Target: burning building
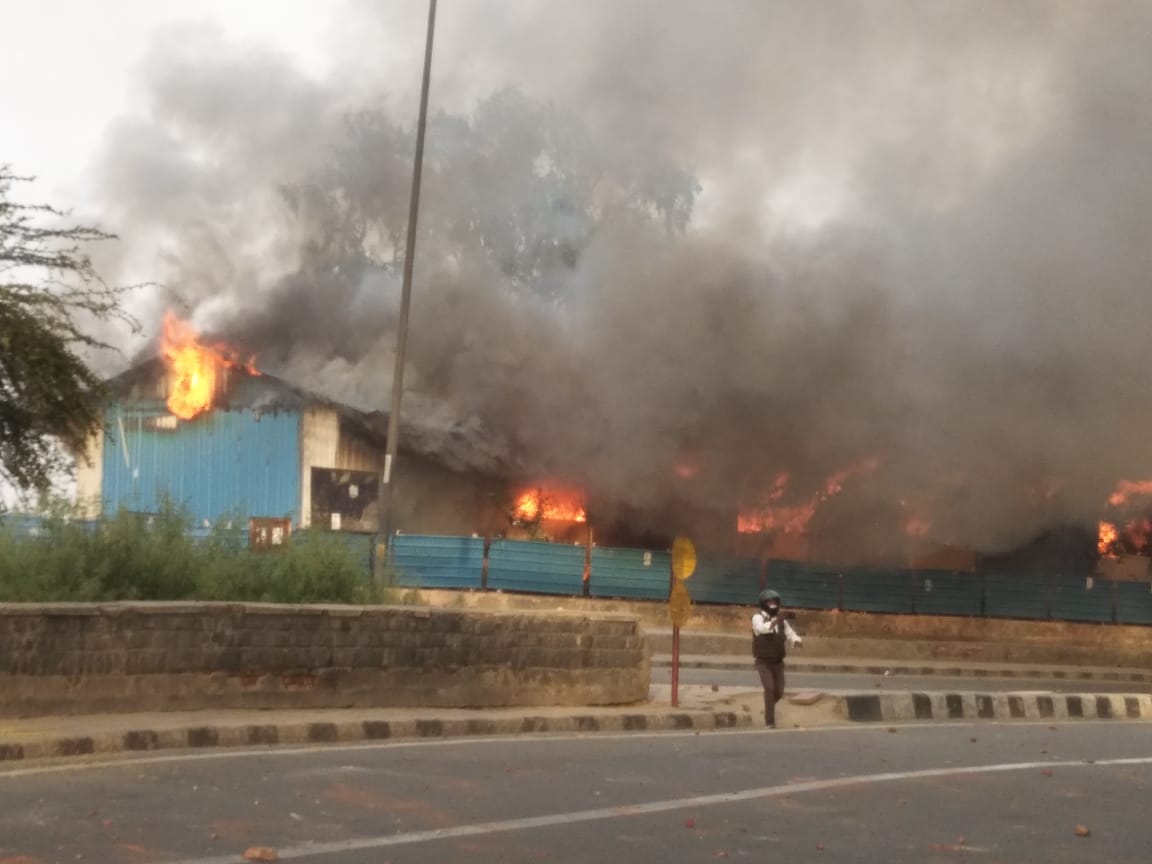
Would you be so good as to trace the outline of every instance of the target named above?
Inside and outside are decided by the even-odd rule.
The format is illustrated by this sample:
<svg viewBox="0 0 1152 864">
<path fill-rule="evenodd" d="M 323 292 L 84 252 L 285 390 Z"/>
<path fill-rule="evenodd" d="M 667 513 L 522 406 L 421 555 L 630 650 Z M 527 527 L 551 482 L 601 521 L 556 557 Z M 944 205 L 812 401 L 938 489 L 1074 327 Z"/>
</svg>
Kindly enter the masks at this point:
<svg viewBox="0 0 1152 864">
<path fill-rule="evenodd" d="M 312 527 L 326 530 L 372 533 L 379 529 L 380 485 L 386 442 L 386 416 L 350 408 L 261 372 L 225 347 L 204 345 L 187 326 L 168 318 L 160 356 L 136 366 L 108 382 L 111 399 L 102 429 L 92 436 L 78 472 L 77 497 L 90 518 L 120 510 L 154 514 L 168 501 L 185 509 L 198 525 L 209 526 L 220 520 L 247 526 L 256 542 L 276 543 L 293 530 Z M 397 471 L 393 523 L 399 531 L 466 535 L 485 528 L 504 485 L 475 465 L 482 458 L 452 433 L 405 427 L 401 446 L 402 470 Z"/>
<path fill-rule="evenodd" d="M 667 548 L 676 534 L 690 535 L 703 551 L 745 558 L 779 559 L 822 564 L 973 571 L 990 562 L 946 533 L 948 525 L 935 517 L 931 501 L 872 494 L 885 462 L 874 456 L 848 462 L 844 468 L 813 480 L 782 470 L 733 484 L 715 478 L 701 455 L 689 451 L 668 467 L 672 493 L 626 503 L 589 468 L 585 476 L 526 470 L 493 441 L 486 448 L 482 430 L 445 424 L 413 426 L 402 428 L 400 466 L 396 473 L 394 528 L 405 533 L 502 537 L 592 545 Z M 112 399 L 78 472 L 78 497 L 89 517 L 121 510 L 154 514 L 168 501 L 185 508 L 200 526 L 226 522 L 248 527 L 255 542 L 276 543 L 295 530 L 311 528 L 372 534 L 380 529 L 380 486 L 386 442 L 386 416 L 342 404 L 258 370 L 254 361 L 225 346 L 204 344 L 188 326 L 169 316 L 158 355 L 108 382 Z M 1146 578 L 1151 525 L 1142 511 L 1152 483 L 1126 482 L 1111 495 L 1098 542 L 1086 545 L 1078 532 L 1055 533 L 989 559 L 992 565 L 1018 570 L 1026 565 L 1129 578 Z"/>
</svg>

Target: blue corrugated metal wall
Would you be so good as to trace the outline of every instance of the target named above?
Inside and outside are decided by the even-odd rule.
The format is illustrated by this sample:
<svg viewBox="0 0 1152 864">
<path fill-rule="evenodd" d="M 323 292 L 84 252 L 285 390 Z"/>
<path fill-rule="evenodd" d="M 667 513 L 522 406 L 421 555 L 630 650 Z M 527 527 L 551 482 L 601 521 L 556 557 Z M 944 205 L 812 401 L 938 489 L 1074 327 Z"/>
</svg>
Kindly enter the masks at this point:
<svg viewBox="0 0 1152 864">
<path fill-rule="evenodd" d="M 1082 577 L 1021 573 L 983 574 L 947 571 L 872 570 L 864 568 L 831 568 L 780 560 L 765 561 L 765 586 L 778 590 L 793 608 L 1017 618 L 1152 624 L 1152 595 L 1148 583 L 1115 583 L 1097 579 L 1090 588 Z M 581 595 L 584 547 L 522 541 L 494 540 L 489 555 L 488 588 L 557 595 Z M 405 536 L 396 538 L 397 570 L 405 570 L 399 584 L 414 587 L 482 588 L 480 539 Z M 669 587 L 670 553 L 627 548 L 594 547 L 592 551 L 588 594 L 595 597 L 667 600 Z M 695 603 L 754 605 L 760 588 L 760 561 L 720 558 L 704 555 L 686 586 Z"/>
<path fill-rule="evenodd" d="M 258 415 L 248 412 L 216 410 L 168 430 L 152 428 L 148 421 L 168 414 L 163 408 L 114 408 L 107 412 L 102 471 L 102 499 L 106 514 L 122 508 L 142 512 L 157 512 L 166 494 L 174 504 L 185 507 L 198 522 L 226 517 L 289 517 L 298 525 L 300 516 L 299 417 L 295 412 Z"/>
<path fill-rule="evenodd" d="M 487 587 L 493 589 L 575 595 L 582 593 L 585 556 L 585 547 L 538 542 L 495 540 L 490 543 Z"/>
<path fill-rule="evenodd" d="M 819 609 L 837 609 L 839 604 L 840 576 L 836 570 L 813 567 L 792 561 L 769 560 L 767 564 L 766 587 L 778 591 L 785 600 L 787 605 L 796 608 Z"/>
<path fill-rule="evenodd" d="M 593 547 L 591 560 L 590 592 L 591 596 L 636 599 L 667 599 L 669 595 L 671 575 L 671 557 L 669 553 L 626 548 L 609 548 Z"/>
<path fill-rule="evenodd" d="M 1109 582 L 1094 579 L 1090 582 L 1082 576 L 1059 574 L 1051 578 L 1050 617 L 1057 620 L 1095 622 L 1112 621 L 1113 591 Z"/>
<path fill-rule="evenodd" d="M 1146 582 L 1134 583 L 1117 582 L 1115 586 L 1116 597 L 1117 623 L 1124 624 L 1152 625 L 1152 585 Z"/>
<path fill-rule="evenodd" d="M 484 542 L 483 538 L 400 535 L 392 539 L 391 560 L 396 572 L 396 584 L 407 587 L 480 589 L 484 556 Z"/>
<path fill-rule="evenodd" d="M 911 571 L 872 570 L 854 568 L 844 572 L 841 609 L 848 611 L 861 611 L 903 613 L 914 612 L 914 585 Z"/>
<path fill-rule="evenodd" d="M 760 561 L 751 559 L 726 559 L 701 556 L 698 560 L 695 573 L 687 580 L 686 586 L 694 602 L 736 604 L 755 604 L 760 590 Z"/>
<path fill-rule="evenodd" d="M 942 571 L 922 571 L 914 574 L 915 586 L 914 604 L 916 613 L 922 614 L 976 616 L 981 614 L 983 588 L 981 577 L 975 573 Z"/>
<path fill-rule="evenodd" d="M 1023 573 L 991 573 L 986 575 L 984 588 L 985 606 L 985 614 L 990 617 L 1045 619 L 1049 617 L 1049 587 L 1048 580 L 1043 574 Z"/>
</svg>

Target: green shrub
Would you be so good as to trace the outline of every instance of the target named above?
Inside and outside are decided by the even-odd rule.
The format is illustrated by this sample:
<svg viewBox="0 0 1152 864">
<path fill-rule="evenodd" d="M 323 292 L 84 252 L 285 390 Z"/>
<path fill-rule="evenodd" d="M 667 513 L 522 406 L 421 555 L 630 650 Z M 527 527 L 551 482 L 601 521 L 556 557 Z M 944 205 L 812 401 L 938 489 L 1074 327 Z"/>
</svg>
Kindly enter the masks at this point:
<svg viewBox="0 0 1152 864">
<path fill-rule="evenodd" d="M 166 503 L 158 514 L 147 516 L 122 512 L 93 524 L 81 522 L 58 510 L 45 517 L 37 533 L 29 537 L 0 522 L 0 602 L 83 602 L 127 600 L 205 600 L 292 603 L 381 603 L 388 595 L 368 580 L 365 566 L 338 535 L 298 533 L 285 546 L 263 551 L 248 550 L 246 534 L 224 527 L 215 528 L 207 539 L 191 537 L 192 521 L 183 510 Z M 228 525 L 227 520 L 218 520 L 217 526 Z"/>
</svg>

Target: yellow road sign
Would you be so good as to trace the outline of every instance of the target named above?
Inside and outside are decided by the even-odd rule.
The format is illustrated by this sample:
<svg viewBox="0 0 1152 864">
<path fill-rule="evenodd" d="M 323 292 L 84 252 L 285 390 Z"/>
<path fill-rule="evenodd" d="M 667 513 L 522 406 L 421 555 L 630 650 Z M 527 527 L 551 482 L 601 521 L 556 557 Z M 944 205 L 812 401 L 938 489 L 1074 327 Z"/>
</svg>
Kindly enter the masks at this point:
<svg viewBox="0 0 1152 864">
<path fill-rule="evenodd" d="M 682 580 L 676 580 L 672 587 L 669 603 L 669 613 L 672 624 L 677 627 L 682 627 L 690 617 L 692 602 L 689 594 Z"/>
<path fill-rule="evenodd" d="M 685 537 L 676 537 L 672 545 L 672 571 L 674 578 L 678 581 L 688 579 L 696 569 L 697 559 L 696 551 L 693 542 Z"/>
</svg>

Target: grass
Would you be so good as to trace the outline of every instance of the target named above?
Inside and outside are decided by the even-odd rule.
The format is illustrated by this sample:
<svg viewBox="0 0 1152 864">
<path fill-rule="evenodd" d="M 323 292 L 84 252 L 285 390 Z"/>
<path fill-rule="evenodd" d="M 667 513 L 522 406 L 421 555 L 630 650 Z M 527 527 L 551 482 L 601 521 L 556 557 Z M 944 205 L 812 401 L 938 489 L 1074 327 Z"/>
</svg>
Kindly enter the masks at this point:
<svg viewBox="0 0 1152 864">
<path fill-rule="evenodd" d="M 90 602 L 168 600 L 196 600 L 289 603 L 387 603 L 387 592 L 370 583 L 365 565 L 337 535 L 323 533 L 295 534 L 285 546 L 265 551 L 248 550 L 245 535 L 220 527 L 204 539 L 192 536 L 192 521 L 180 509 L 166 505 L 160 513 L 144 518 L 126 511 L 95 523 L 76 521 L 64 510 L 47 515 L 33 536 L 0 523 L 0 602 Z"/>
</svg>

